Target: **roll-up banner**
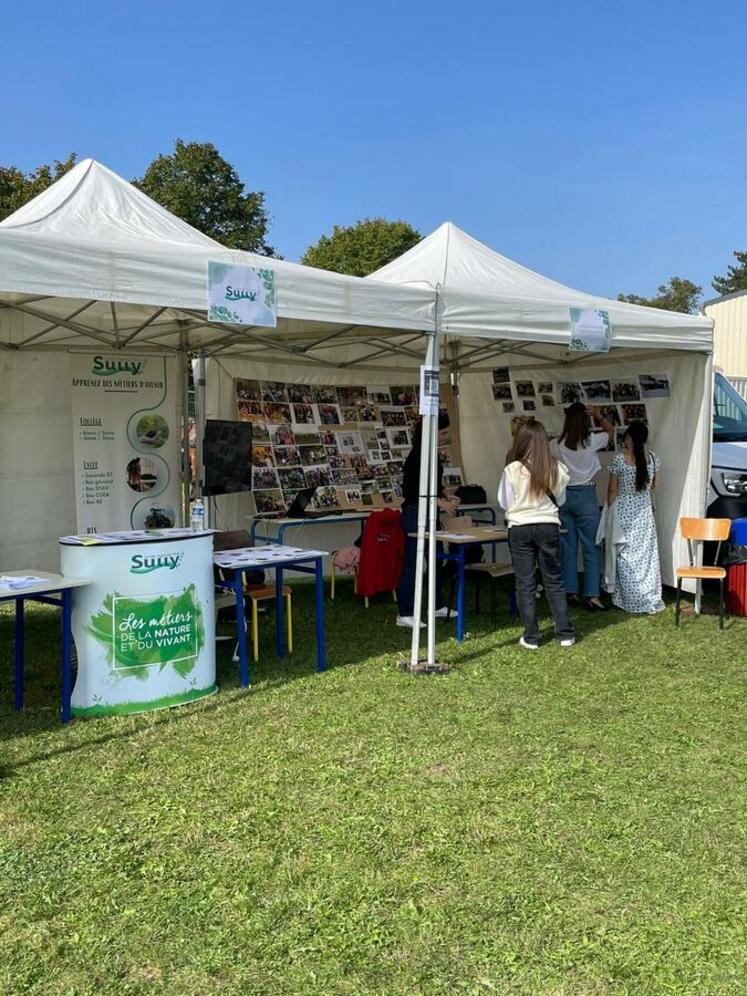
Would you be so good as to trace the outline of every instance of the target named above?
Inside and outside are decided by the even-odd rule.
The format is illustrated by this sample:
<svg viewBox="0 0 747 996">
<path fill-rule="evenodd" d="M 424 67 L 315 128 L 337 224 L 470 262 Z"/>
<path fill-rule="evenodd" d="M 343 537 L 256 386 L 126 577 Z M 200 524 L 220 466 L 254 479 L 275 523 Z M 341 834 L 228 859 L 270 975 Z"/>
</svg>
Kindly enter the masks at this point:
<svg viewBox="0 0 747 996">
<path fill-rule="evenodd" d="M 77 531 L 82 534 L 122 529 L 166 528 L 176 524 L 179 501 L 179 442 L 177 400 L 178 368 L 174 358 L 164 356 L 125 354 L 119 353 L 70 353 L 70 360 L 77 522 Z"/>
</svg>

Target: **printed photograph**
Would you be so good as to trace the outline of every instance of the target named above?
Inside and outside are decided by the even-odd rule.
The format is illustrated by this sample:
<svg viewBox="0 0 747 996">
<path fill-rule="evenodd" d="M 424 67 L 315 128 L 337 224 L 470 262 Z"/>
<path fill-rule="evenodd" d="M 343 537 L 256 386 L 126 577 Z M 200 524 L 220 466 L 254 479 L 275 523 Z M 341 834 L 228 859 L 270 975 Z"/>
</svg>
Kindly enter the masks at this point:
<svg viewBox="0 0 747 996">
<path fill-rule="evenodd" d="M 583 392 L 580 383 L 574 382 L 568 383 L 560 383 L 557 385 L 560 401 L 562 405 L 566 406 L 576 402 L 584 400 Z"/>
<path fill-rule="evenodd" d="M 552 394 L 541 394 L 540 399 L 543 407 L 555 407 L 555 402 L 554 398 Z"/>
<path fill-rule="evenodd" d="M 354 470 L 349 467 L 344 467 L 340 468 L 332 468 L 332 475 L 334 484 L 339 485 L 353 484 L 357 483 L 358 478 Z"/>
<path fill-rule="evenodd" d="M 526 399 L 522 401 L 522 406 L 524 411 L 536 411 L 536 404 L 534 400 L 530 399 Z"/>
<path fill-rule="evenodd" d="M 271 426 L 269 431 L 270 437 L 270 441 L 273 446 L 293 446 L 295 442 L 293 433 L 290 427 L 286 425 L 280 425 L 278 426 Z M 253 438 L 256 439 L 256 433 Z"/>
<path fill-rule="evenodd" d="M 611 384 L 609 380 L 595 380 L 593 381 L 582 382 L 582 387 L 586 400 L 593 405 L 612 401 Z"/>
<path fill-rule="evenodd" d="M 406 406 L 404 410 L 407 426 L 415 426 L 420 420 L 419 408 L 416 404 L 415 406 Z"/>
<path fill-rule="evenodd" d="M 268 445 L 253 446 L 252 447 L 252 465 L 255 467 L 274 467 L 274 450 Z"/>
<path fill-rule="evenodd" d="M 399 446 L 410 446 L 410 439 L 408 431 L 403 429 L 387 429 L 387 435 L 390 445 L 394 447 Z"/>
<path fill-rule="evenodd" d="M 355 454 L 347 457 L 349 467 L 354 470 L 358 478 L 363 478 L 375 476 L 368 465 L 365 457 L 361 454 Z"/>
<path fill-rule="evenodd" d="M 344 490 L 344 499 L 347 504 L 352 505 L 360 504 L 362 496 L 360 490 L 353 488 Z"/>
<path fill-rule="evenodd" d="M 413 386 L 392 386 L 390 389 L 392 404 L 396 406 L 415 406 L 418 402 L 418 389 Z"/>
<path fill-rule="evenodd" d="M 341 453 L 346 454 L 363 454 L 363 447 L 360 434 L 356 432 L 347 432 L 343 431 L 338 434 L 338 446 Z"/>
<path fill-rule="evenodd" d="M 404 410 L 388 409 L 381 407 L 381 419 L 385 427 L 407 427 L 407 420 Z"/>
<path fill-rule="evenodd" d="M 320 404 L 318 407 L 319 415 L 319 419 L 321 423 L 326 425 L 335 424 L 340 424 L 341 420 L 340 411 L 338 406 L 329 404 Z"/>
<path fill-rule="evenodd" d="M 255 423 L 252 432 L 252 445 L 270 445 L 271 441 L 270 428 L 264 423 Z"/>
<path fill-rule="evenodd" d="M 335 488 L 331 486 L 327 486 L 318 488 L 312 499 L 312 506 L 317 509 L 335 508 L 339 505 L 337 492 Z"/>
<path fill-rule="evenodd" d="M 340 408 L 342 423 L 357 423 L 358 419 L 358 407 L 354 405 L 342 405 Z"/>
<path fill-rule="evenodd" d="M 552 382 L 541 382 L 537 384 L 537 393 L 541 395 L 544 394 L 553 394 L 553 387 Z"/>
<path fill-rule="evenodd" d="M 606 405 L 599 408 L 600 415 L 613 425 L 616 426 L 621 426 L 622 424 L 618 408 L 616 405 Z"/>
<path fill-rule="evenodd" d="M 320 445 L 322 442 L 319 432 L 315 430 L 301 429 L 294 432 L 295 445 Z"/>
<path fill-rule="evenodd" d="M 264 403 L 264 410 L 267 422 L 273 424 L 292 424 L 290 404 L 274 403 Z"/>
<path fill-rule="evenodd" d="M 252 474 L 252 486 L 253 490 L 262 489 L 273 489 L 279 487 L 279 479 L 276 470 L 265 467 L 253 467 Z"/>
<path fill-rule="evenodd" d="M 531 398 L 535 396 L 535 389 L 533 381 L 516 381 L 514 386 L 515 386 L 517 397 L 522 398 Z"/>
<path fill-rule="evenodd" d="M 336 387 L 332 386 L 324 386 L 312 385 L 312 395 L 314 403 L 333 404 L 337 404 L 338 400 Z"/>
<path fill-rule="evenodd" d="M 513 397 L 511 385 L 510 383 L 499 383 L 492 385 L 492 390 L 493 396 L 495 401 L 504 400 L 511 400 Z"/>
<path fill-rule="evenodd" d="M 265 415 L 263 406 L 261 402 L 249 401 L 238 401 L 238 408 L 239 420 L 251 422 L 255 423 L 260 422 L 265 422 Z"/>
<path fill-rule="evenodd" d="M 277 467 L 289 467 L 301 465 L 300 455 L 296 446 L 286 446 L 282 447 L 275 447 L 273 450 Z"/>
<path fill-rule="evenodd" d="M 302 445 L 298 447 L 301 459 L 301 463 L 305 468 L 326 462 L 327 456 L 325 448 L 321 444 L 316 446 L 308 446 Z"/>
<path fill-rule="evenodd" d="M 335 441 L 332 445 L 327 444 L 324 437 L 328 436 L 328 433 L 322 433 L 322 443 L 325 447 L 326 454 L 330 457 L 339 455 L 339 449 L 336 443 L 336 436 Z"/>
<path fill-rule="evenodd" d="M 365 386 L 347 386 L 343 387 L 338 387 L 337 391 L 340 405 L 354 406 L 360 403 L 365 403 L 367 400 L 367 390 Z"/>
<path fill-rule="evenodd" d="M 612 384 L 612 400 L 615 402 L 630 402 L 639 401 L 641 396 L 638 383 L 634 381 L 614 381 Z"/>
<path fill-rule="evenodd" d="M 283 403 L 288 401 L 288 396 L 287 385 L 283 382 L 261 382 L 262 402 Z"/>
<path fill-rule="evenodd" d="M 285 511 L 285 505 L 282 493 L 279 489 L 270 489 L 255 491 L 254 496 L 256 508 L 259 514 L 276 513 Z"/>
<path fill-rule="evenodd" d="M 345 457 L 338 452 L 334 454 L 331 454 L 327 451 L 331 448 L 325 448 L 327 455 L 324 461 L 329 464 L 331 468 L 344 468 L 348 466 L 348 464 Z"/>
<path fill-rule="evenodd" d="M 305 486 L 304 470 L 300 467 L 294 467 L 292 468 L 279 468 L 277 471 L 280 486 L 284 492 L 288 490 L 302 490 Z"/>
<path fill-rule="evenodd" d="M 256 380 L 249 380 L 238 378 L 236 381 L 236 393 L 238 401 L 262 401 L 260 382 Z"/>
<path fill-rule="evenodd" d="M 463 480 L 461 468 L 457 467 L 448 467 L 444 469 L 444 486 L 459 486 L 463 484 Z"/>
<path fill-rule="evenodd" d="M 492 370 L 492 380 L 494 384 L 508 382 L 510 378 L 508 367 L 499 367 Z"/>
<path fill-rule="evenodd" d="M 322 487 L 332 485 L 332 479 L 331 470 L 328 465 L 321 465 L 317 466 L 305 468 L 304 474 L 307 487 Z"/>
<path fill-rule="evenodd" d="M 382 404 L 391 406 L 392 402 L 390 390 L 387 386 L 370 386 L 367 390 L 368 398 L 369 402 L 378 405 Z"/>
<path fill-rule="evenodd" d="M 668 376 L 664 375 L 651 375 L 641 374 L 639 378 L 642 399 L 666 398 L 670 397 L 670 384 Z"/>
<path fill-rule="evenodd" d="M 170 432 L 169 425 L 161 415 L 151 413 L 141 416 L 136 425 L 135 434 L 140 446 L 150 449 L 160 448 L 168 440 Z"/>
<path fill-rule="evenodd" d="M 326 446 L 331 446 L 336 448 L 337 444 L 337 433 L 330 430 L 320 431 L 320 441 Z"/>
<path fill-rule="evenodd" d="M 621 407 L 623 424 L 627 425 L 632 421 L 646 421 L 646 406 L 643 404 L 622 404 Z"/>
<path fill-rule="evenodd" d="M 126 465 L 126 479 L 128 487 L 135 492 L 144 493 L 151 491 L 157 482 L 160 468 L 166 473 L 166 468 L 144 456 L 132 458 Z"/>
<path fill-rule="evenodd" d="M 292 405 L 293 415 L 293 419 L 296 424 L 303 425 L 308 425 L 315 424 L 315 420 L 313 407 L 308 404 L 303 404 L 297 403 Z"/>
<path fill-rule="evenodd" d="M 386 466 L 387 466 L 390 477 L 400 477 L 403 473 L 403 469 L 404 465 L 402 461 L 391 460 Z"/>
<path fill-rule="evenodd" d="M 314 404 L 314 393 L 310 385 L 294 384 L 288 384 L 288 396 L 291 403 L 301 403 L 309 405 Z"/>
<path fill-rule="evenodd" d="M 515 403 L 512 401 L 504 401 L 502 404 L 502 409 L 503 413 L 508 414 L 513 414 L 515 411 Z"/>
<path fill-rule="evenodd" d="M 377 406 L 366 404 L 357 406 L 357 419 L 359 422 L 366 423 L 379 422 L 381 421 L 379 409 Z"/>
</svg>

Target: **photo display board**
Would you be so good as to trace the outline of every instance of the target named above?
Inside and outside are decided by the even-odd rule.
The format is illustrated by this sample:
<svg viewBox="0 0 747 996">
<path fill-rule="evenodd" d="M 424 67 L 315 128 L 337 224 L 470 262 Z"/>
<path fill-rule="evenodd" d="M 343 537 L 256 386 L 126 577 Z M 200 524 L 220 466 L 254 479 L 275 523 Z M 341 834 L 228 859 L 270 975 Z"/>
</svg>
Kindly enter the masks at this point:
<svg viewBox="0 0 747 996">
<path fill-rule="evenodd" d="M 252 484 L 258 514 L 284 513 L 301 488 L 317 488 L 312 504 L 316 509 L 389 504 L 400 497 L 404 462 L 412 446 L 412 432 L 420 417 L 418 409 L 419 388 L 414 385 L 396 386 L 325 386 L 269 381 L 235 379 L 238 419 L 253 423 Z M 448 451 L 441 454 L 448 464 Z"/>
<path fill-rule="evenodd" d="M 626 426 L 633 421 L 640 421 L 649 426 L 649 409 L 646 402 L 653 399 L 668 399 L 671 395 L 670 379 L 666 374 L 641 374 L 636 377 L 556 382 L 511 378 L 508 367 L 499 367 L 492 371 L 492 392 L 498 411 L 510 418 L 513 433 L 522 421 L 535 418 L 545 423 L 551 438 L 557 435 L 563 421 L 564 408 L 575 402 L 597 407 L 601 413 L 616 429 L 614 442 L 609 445 L 610 450 L 620 449 Z"/>
</svg>

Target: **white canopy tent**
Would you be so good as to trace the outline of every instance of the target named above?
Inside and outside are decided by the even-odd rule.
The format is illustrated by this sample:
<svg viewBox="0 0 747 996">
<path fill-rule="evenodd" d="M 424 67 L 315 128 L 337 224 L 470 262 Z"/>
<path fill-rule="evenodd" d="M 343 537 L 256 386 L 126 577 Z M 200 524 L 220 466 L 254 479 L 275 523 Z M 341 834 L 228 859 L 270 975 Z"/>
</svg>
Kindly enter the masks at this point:
<svg viewBox="0 0 747 996">
<path fill-rule="evenodd" d="M 434 297 L 431 291 L 384 285 L 225 248 L 189 226 L 98 162 L 85 159 L 58 182 L 0 224 L 0 504 L 4 518 L 0 541 L 0 561 L 4 569 L 47 566 L 56 562 L 56 537 L 75 529 L 70 393 L 66 365 L 60 363 L 60 354 L 82 349 L 169 353 L 187 358 L 199 351 L 209 357 L 260 359 L 283 366 L 289 359 L 302 368 L 337 370 L 394 356 L 416 361 L 424 351 L 423 338 L 434 329 Z M 275 329 L 217 325 L 207 320 L 207 260 L 270 268 L 276 272 L 278 324 Z"/>
</svg>

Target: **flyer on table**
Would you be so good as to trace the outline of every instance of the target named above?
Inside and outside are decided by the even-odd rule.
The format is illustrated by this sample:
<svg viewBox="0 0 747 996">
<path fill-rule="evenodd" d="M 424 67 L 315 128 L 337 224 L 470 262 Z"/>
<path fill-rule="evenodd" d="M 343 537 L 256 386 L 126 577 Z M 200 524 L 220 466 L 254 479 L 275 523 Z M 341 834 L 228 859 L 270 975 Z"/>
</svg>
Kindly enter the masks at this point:
<svg viewBox="0 0 747 996">
<path fill-rule="evenodd" d="M 96 533 L 119 529 L 162 529 L 176 525 L 179 497 L 179 442 L 176 388 L 177 384 L 177 363 L 172 357 L 115 353 L 71 353 L 70 361 L 77 523 L 78 533 Z"/>
</svg>

